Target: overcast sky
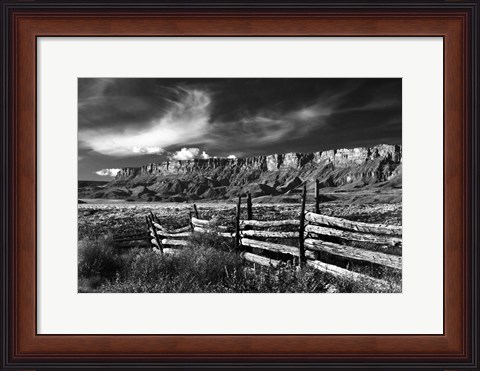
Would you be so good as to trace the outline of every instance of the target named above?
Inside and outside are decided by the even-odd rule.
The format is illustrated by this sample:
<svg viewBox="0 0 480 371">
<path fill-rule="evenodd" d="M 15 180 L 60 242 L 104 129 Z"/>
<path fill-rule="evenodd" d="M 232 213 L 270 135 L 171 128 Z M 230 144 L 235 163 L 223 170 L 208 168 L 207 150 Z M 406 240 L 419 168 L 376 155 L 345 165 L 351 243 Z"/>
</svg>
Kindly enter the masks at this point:
<svg viewBox="0 0 480 371">
<path fill-rule="evenodd" d="M 118 168 L 164 161 L 169 158 L 181 159 L 236 156 L 240 157 L 292 152 L 309 152 L 331 149 L 401 143 L 402 126 L 401 105 L 402 84 L 400 79 L 320 78 L 316 79 L 260 78 L 217 79 L 111 78 L 79 78 L 78 82 L 79 180 L 110 180 Z"/>
</svg>

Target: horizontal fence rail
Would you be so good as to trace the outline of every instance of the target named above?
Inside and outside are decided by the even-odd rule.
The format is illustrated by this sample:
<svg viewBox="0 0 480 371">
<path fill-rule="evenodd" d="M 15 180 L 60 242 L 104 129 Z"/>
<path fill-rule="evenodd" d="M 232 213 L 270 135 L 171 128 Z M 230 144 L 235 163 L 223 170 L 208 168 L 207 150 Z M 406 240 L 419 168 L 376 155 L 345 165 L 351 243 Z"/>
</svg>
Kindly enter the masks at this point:
<svg viewBox="0 0 480 371">
<path fill-rule="evenodd" d="M 117 248 L 122 248 L 145 247 L 149 247 L 149 234 L 144 232 L 131 232 L 133 233 L 128 233 L 120 235 L 113 235 L 113 245 Z"/>
<path fill-rule="evenodd" d="M 331 228 L 332 227 L 326 227 L 309 224 L 305 228 L 305 232 L 319 235 L 336 237 L 345 240 L 362 242 L 366 242 L 376 244 L 389 245 L 393 246 L 401 244 L 402 240 L 398 238 L 394 237 L 362 233 L 345 231 Z"/>
<path fill-rule="evenodd" d="M 161 240 L 162 245 L 179 246 L 186 246 L 188 245 L 188 241 L 182 240 L 164 239 Z"/>
<path fill-rule="evenodd" d="M 195 226 L 193 230 L 196 232 L 203 233 L 208 233 L 215 234 L 221 237 L 231 238 L 235 237 L 235 233 L 233 232 L 220 232 L 214 229 L 209 228 L 197 227 Z"/>
<path fill-rule="evenodd" d="M 282 261 L 268 258 L 262 256 L 247 252 L 244 252 L 240 254 L 245 260 L 254 263 L 264 266 L 275 268 L 277 268 L 280 266 L 281 262 Z"/>
<path fill-rule="evenodd" d="M 240 224 L 241 227 L 250 226 L 263 228 L 272 227 L 290 226 L 294 226 L 298 227 L 300 225 L 300 221 L 298 220 L 286 220 L 270 221 L 248 220 L 242 220 L 241 219 Z"/>
<path fill-rule="evenodd" d="M 339 278 L 354 279 L 358 281 L 367 281 L 377 287 L 382 288 L 389 288 L 390 284 L 384 280 L 378 279 L 365 275 L 361 274 L 339 267 L 335 265 L 328 264 L 317 260 L 307 260 L 306 265 L 312 268 Z"/>
<path fill-rule="evenodd" d="M 309 222 L 332 227 L 336 227 L 358 232 L 362 232 L 379 234 L 402 236 L 402 226 L 392 226 L 376 224 L 371 224 L 362 222 L 352 221 L 345 219 L 334 217 L 322 215 L 311 212 L 306 212 L 305 219 Z"/>
<path fill-rule="evenodd" d="M 178 238 L 185 237 L 189 237 L 191 234 L 191 232 L 186 232 L 170 233 L 157 230 L 157 232 L 156 230 L 157 235 L 164 237 Z"/>
<path fill-rule="evenodd" d="M 294 247 L 287 245 L 280 244 L 243 238 L 241 241 L 242 245 L 264 250 L 286 254 L 289 254 L 293 256 L 300 256 L 300 251 L 298 247 Z M 315 255 L 311 252 L 307 252 L 308 256 L 315 259 Z"/>
<path fill-rule="evenodd" d="M 317 251 L 326 252 L 335 255 L 356 260 L 367 261 L 373 263 L 378 264 L 397 269 L 402 269 L 402 260 L 400 256 L 397 256 L 380 252 L 371 251 L 333 243 L 312 239 L 305 239 L 305 246 L 309 249 Z"/>
<path fill-rule="evenodd" d="M 248 230 L 243 230 L 240 232 L 240 236 L 262 237 L 269 238 L 298 238 L 299 234 L 299 232 L 292 232 L 274 231 L 270 231 Z"/>
<path fill-rule="evenodd" d="M 175 234 L 185 232 L 187 232 L 191 230 L 191 227 L 189 226 L 182 227 L 172 230 L 170 230 L 162 226 L 158 223 L 157 222 L 153 222 L 153 224 L 157 230 L 158 230 L 162 231 L 166 233 Z"/>
<path fill-rule="evenodd" d="M 227 231 L 230 229 L 229 228 L 224 226 L 218 225 L 210 221 L 206 220 L 198 219 L 192 216 L 191 220 L 191 224 L 196 227 L 204 227 L 217 230 L 220 231 Z"/>
</svg>

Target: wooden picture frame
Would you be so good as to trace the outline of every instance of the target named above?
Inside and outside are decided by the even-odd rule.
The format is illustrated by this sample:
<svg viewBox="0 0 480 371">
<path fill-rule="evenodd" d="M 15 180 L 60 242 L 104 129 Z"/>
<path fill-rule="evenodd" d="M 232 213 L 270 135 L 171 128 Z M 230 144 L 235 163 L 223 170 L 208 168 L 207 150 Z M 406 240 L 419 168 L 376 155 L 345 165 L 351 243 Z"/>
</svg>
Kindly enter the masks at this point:
<svg viewBox="0 0 480 371">
<path fill-rule="evenodd" d="M 173 2 L 82 1 L 2 1 L 2 177 L 2 369 L 159 369 L 183 367 L 208 368 L 298 368 L 307 367 L 322 369 L 390 368 L 415 369 L 478 369 L 478 216 L 479 134 L 478 130 L 479 84 L 478 69 L 479 1 L 453 1 L 409 2 L 395 1 L 329 2 L 311 1 L 298 3 L 286 1 L 272 2 Z M 334 36 L 401 36 L 405 37 L 438 36 L 444 39 L 444 332 L 440 335 L 130 335 L 38 335 L 36 329 L 36 165 L 36 41 L 39 36 Z"/>
</svg>

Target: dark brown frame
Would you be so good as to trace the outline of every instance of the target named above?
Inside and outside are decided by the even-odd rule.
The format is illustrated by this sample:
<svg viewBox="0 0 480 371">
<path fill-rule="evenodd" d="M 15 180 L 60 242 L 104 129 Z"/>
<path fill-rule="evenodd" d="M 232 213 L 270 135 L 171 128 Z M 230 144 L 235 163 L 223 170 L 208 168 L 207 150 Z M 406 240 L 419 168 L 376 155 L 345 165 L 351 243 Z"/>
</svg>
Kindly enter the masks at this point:
<svg viewBox="0 0 480 371">
<path fill-rule="evenodd" d="M 478 104 L 479 0 L 414 2 L 384 1 L 334 2 L 307 1 L 300 3 L 282 1 L 209 3 L 202 0 L 190 3 L 107 1 L 2 1 L 2 152 L 2 369 L 154 369 L 183 367 L 224 368 L 292 368 L 314 367 L 321 369 L 393 368 L 410 369 L 478 369 L 478 195 Z M 36 39 L 40 36 L 367 36 L 440 36 L 444 41 L 444 335 L 242 335 L 91 335 L 36 335 L 36 222 L 36 143 Z"/>
</svg>

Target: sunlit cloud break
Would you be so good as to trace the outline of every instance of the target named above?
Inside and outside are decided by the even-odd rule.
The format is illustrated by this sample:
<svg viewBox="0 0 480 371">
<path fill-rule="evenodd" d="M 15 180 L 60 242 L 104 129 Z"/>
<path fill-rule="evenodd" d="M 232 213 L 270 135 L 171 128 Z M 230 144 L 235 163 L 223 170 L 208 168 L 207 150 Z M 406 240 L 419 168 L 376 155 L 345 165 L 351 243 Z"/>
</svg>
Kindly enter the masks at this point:
<svg viewBox="0 0 480 371">
<path fill-rule="evenodd" d="M 108 169 L 102 169 L 98 171 L 94 172 L 98 175 L 102 176 L 106 176 L 115 177 L 120 170 L 121 172 L 121 169 L 117 168 L 112 168 Z"/>
<path fill-rule="evenodd" d="M 201 159 L 207 159 L 211 157 L 204 151 L 202 152 L 201 153 L 199 148 L 182 148 L 181 150 L 174 153 L 170 156 L 171 159 L 176 160 L 182 160 Z"/>
<path fill-rule="evenodd" d="M 192 89 L 194 90 L 177 89 L 178 101 L 171 101 L 170 106 L 161 117 L 152 120 L 148 128 L 138 130 L 133 122 L 129 128 L 119 131 L 114 128 L 100 130 L 88 129 L 79 132 L 80 147 L 91 149 L 101 154 L 122 157 L 150 154 L 161 154 L 164 148 L 181 143 L 185 144 L 197 142 L 205 137 L 209 130 L 210 107 L 211 99 L 207 91 Z"/>
</svg>

